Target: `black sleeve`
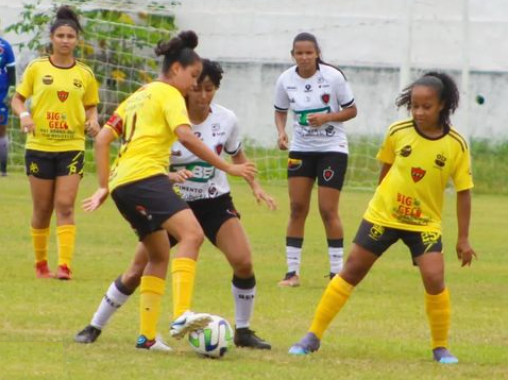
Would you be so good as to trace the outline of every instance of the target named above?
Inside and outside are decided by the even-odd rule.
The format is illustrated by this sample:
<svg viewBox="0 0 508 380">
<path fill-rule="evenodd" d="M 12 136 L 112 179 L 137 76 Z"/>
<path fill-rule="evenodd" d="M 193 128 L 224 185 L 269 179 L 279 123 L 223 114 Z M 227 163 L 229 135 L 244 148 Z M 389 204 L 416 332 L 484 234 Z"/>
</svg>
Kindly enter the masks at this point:
<svg viewBox="0 0 508 380">
<path fill-rule="evenodd" d="M 15 86 L 16 84 L 16 70 L 15 66 L 9 66 L 11 67 L 7 67 L 7 71 L 9 82 L 9 86 Z"/>
</svg>

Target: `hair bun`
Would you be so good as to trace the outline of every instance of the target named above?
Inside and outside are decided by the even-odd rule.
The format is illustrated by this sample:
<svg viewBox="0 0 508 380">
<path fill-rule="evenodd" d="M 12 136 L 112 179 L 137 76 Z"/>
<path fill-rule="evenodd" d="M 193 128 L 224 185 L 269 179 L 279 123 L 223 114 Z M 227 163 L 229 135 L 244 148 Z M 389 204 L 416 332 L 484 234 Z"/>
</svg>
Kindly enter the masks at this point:
<svg viewBox="0 0 508 380">
<path fill-rule="evenodd" d="M 56 15 L 56 19 L 73 20 L 75 20 L 77 18 L 75 12 L 68 6 L 62 6 L 58 8 Z"/>
<path fill-rule="evenodd" d="M 193 31 L 189 30 L 190 31 L 183 31 L 178 34 L 178 37 L 181 41 L 183 46 L 182 47 L 186 48 L 195 49 L 198 45 L 198 38 L 197 34 Z"/>
</svg>

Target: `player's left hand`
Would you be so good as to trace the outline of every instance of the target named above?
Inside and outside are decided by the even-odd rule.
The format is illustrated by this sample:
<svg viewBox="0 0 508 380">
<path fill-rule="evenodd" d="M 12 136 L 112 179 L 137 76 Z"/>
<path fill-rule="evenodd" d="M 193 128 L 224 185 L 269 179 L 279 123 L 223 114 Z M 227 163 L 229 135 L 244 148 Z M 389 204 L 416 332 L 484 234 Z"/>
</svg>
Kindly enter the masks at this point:
<svg viewBox="0 0 508 380">
<path fill-rule="evenodd" d="M 269 209 L 273 211 L 277 210 L 277 205 L 275 201 L 272 197 L 265 193 L 265 192 L 262 188 L 258 187 L 254 189 L 253 190 L 253 194 L 256 199 L 257 203 L 260 204 L 263 202 L 267 205 Z"/>
<path fill-rule="evenodd" d="M 314 127 L 318 127 L 328 122 L 328 114 L 317 113 L 315 114 L 309 114 L 307 117 L 307 121 L 310 126 Z"/>
<path fill-rule="evenodd" d="M 183 183 L 188 179 L 193 177 L 193 173 L 190 171 L 186 169 L 182 169 L 176 172 L 169 172 L 168 177 L 172 183 Z"/>
<path fill-rule="evenodd" d="M 87 120 L 85 123 L 85 129 L 88 135 L 93 138 L 100 132 L 101 128 L 100 129 L 100 124 L 95 120 Z"/>
<path fill-rule="evenodd" d="M 462 267 L 471 265 L 473 258 L 477 258 L 477 255 L 473 249 L 470 245 L 468 239 L 459 239 L 456 246 L 456 250 L 458 259 L 462 261 Z"/>
<path fill-rule="evenodd" d="M 107 198 L 109 194 L 109 190 L 107 188 L 103 188 L 101 187 L 90 197 L 83 200 L 82 205 L 82 209 L 86 212 L 90 212 L 95 210 L 99 208 L 104 202 Z"/>
</svg>

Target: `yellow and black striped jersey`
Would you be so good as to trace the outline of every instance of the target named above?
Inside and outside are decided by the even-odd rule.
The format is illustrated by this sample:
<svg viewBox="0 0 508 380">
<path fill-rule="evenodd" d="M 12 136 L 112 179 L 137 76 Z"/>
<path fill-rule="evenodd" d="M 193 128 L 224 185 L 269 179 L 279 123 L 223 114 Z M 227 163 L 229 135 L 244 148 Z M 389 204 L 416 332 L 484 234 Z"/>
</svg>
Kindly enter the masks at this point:
<svg viewBox="0 0 508 380">
<path fill-rule="evenodd" d="M 444 195 L 444 191 L 451 177 L 457 192 L 469 189 L 473 187 L 469 150 L 466 141 L 456 130 L 452 128 L 441 136 L 436 138 L 430 138 L 423 135 L 417 128 L 411 118 L 391 125 L 377 156 L 378 160 L 392 166 L 378 187 L 364 216 L 366 220 L 372 223 L 388 227 L 412 231 L 420 231 L 441 232 L 441 215 Z"/>
</svg>

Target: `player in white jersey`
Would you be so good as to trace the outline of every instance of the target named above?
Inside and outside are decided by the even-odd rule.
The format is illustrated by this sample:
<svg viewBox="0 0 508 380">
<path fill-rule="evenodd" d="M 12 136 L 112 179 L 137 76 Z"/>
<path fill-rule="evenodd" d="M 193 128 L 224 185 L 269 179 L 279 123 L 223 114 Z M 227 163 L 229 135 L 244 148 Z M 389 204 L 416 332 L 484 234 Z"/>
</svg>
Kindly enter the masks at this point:
<svg viewBox="0 0 508 380">
<path fill-rule="evenodd" d="M 343 123 L 355 117 L 357 113 L 354 96 L 344 75 L 339 69 L 325 63 L 320 57 L 320 49 L 315 36 L 309 33 L 300 33 L 294 39 L 291 54 L 297 64 L 282 73 L 278 79 L 275 92 L 275 122 L 278 132 L 278 145 L 281 150 L 289 149 L 288 168 L 288 187 L 291 211 L 286 236 L 286 255 L 288 270 L 283 280 L 279 282 L 280 286 L 300 286 L 300 264 L 305 222 L 308 213 L 312 189 L 317 177 L 319 208 L 326 232 L 330 262 L 330 279 L 341 270 L 343 259 L 343 230 L 338 211 L 340 194 L 346 172 L 348 155 L 348 144 Z M 289 109 L 293 114 L 293 136 L 290 147 L 285 129 Z"/>
<path fill-rule="evenodd" d="M 253 270 L 251 249 L 230 194 L 230 188 L 225 173 L 204 162 L 185 148 L 182 144 L 176 143 L 172 147 L 171 170 L 170 177 L 175 183 L 176 190 L 188 204 L 194 213 L 208 239 L 223 252 L 234 271 L 232 282 L 232 291 L 235 302 L 235 320 L 236 328 L 234 341 L 237 346 L 261 349 L 270 349 L 271 345 L 256 335 L 250 328 L 250 321 L 253 313 L 254 299 L 256 292 L 256 281 Z M 187 104 L 193 132 L 211 149 L 221 155 L 225 152 L 231 156 L 234 163 L 244 163 L 248 161 L 242 150 L 236 116 L 233 112 L 212 102 L 222 78 L 222 69 L 218 63 L 203 58 L 203 69 L 196 88 L 192 89 L 187 95 Z M 141 244 L 129 269 L 111 285 L 89 325 L 76 335 L 75 340 L 79 343 L 93 343 L 98 337 L 113 313 L 124 303 L 137 287 L 146 264 L 146 251 Z M 258 202 L 265 202 L 271 210 L 277 208 L 274 200 L 268 196 L 255 180 L 248 180 L 254 195 Z M 170 236 L 172 246 L 178 242 L 180 236 Z"/>
</svg>

